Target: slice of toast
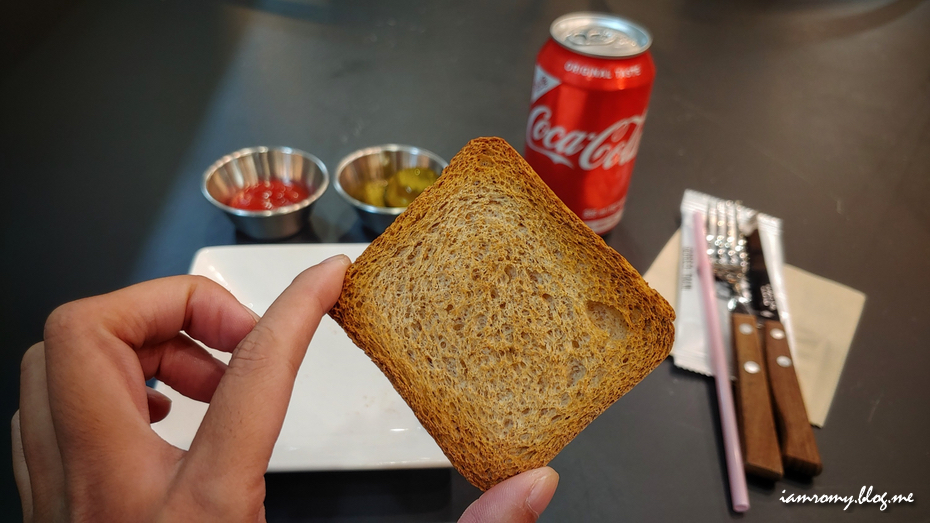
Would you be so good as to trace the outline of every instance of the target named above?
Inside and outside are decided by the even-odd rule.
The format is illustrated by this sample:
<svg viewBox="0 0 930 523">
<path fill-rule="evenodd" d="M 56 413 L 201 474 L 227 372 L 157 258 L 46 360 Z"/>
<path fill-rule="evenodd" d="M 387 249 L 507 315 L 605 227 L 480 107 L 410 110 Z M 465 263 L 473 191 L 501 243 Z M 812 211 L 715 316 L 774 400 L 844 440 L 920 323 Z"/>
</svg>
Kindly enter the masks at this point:
<svg viewBox="0 0 930 523">
<path fill-rule="evenodd" d="M 674 334 L 672 308 L 629 264 L 564 205 L 516 151 L 500 138 L 473 139 L 454 157 L 437 182 L 414 201 L 348 270 L 341 297 L 330 313 L 352 339 L 378 365 L 460 473 L 482 491 L 522 471 L 545 465 L 594 419 L 653 370 L 670 353 Z"/>
</svg>

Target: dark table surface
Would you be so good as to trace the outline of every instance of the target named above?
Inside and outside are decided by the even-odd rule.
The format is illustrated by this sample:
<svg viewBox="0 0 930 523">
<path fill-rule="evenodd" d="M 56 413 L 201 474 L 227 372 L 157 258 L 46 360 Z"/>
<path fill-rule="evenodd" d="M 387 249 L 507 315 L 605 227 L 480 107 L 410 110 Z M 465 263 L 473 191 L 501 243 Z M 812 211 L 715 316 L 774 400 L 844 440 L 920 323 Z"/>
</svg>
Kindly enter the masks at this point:
<svg viewBox="0 0 930 523">
<path fill-rule="evenodd" d="M 657 77 L 624 220 L 606 239 L 643 272 L 678 226 L 678 204 L 686 187 L 734 199 L 784 219 L 787 262 L 865 292 L 868 298 L 826 426 L 816 432 L 825 467 L 817 479 L 750 485 L 752 509 L 743 517 L 730 512 L 712 381 L 674 368 L 669 360 L 590 426 L 551 463 L 561 474 L 561 485 L 542 521 L 716 521 L 729 518 L 763 521 L 928 521 L 930 450 L 928 313 L 930 241 L 930 4 L 914 1 L 594 1 L 440 2 L 289 0 L 206 2 L 139 2 L 46 0 L 5 7 L 0 78 L 0 175 L 2 179 L 2 350 L 0 416 L 9 420 L 17 406 L 20 355 L 41 336 L 44 318 L 57 304 L 156 277 L 186 272 L 196 249 L 206 246 L 249 242 L 198 193 L 204 168 L 225 153 L 252 145 L 287 145 L 315 153 L 331 168 L 350 150 L 385 142 L 415 144 L 449 158 L 472 137 L 497 134 L 522 149 L 534 60 L 554 18 L 569 11 L 609 11 L 633 18 L 652 30 Z M 269 474 L 267 508 L 269 521 L 452 521 L 480 493 L 452 470 Z M 310 227 L 293 242 L 366 241 L 351 209 L 330 189 L 314 209 Z M 782 492 L 855 495 L 865 484 L 890 493 L 914 493 L 915 503 L 879 511 L 878 506 L 787 505 L 778 500 Z M 6 451 L 1 451 L 0 519 L 18 517 L 18 501 Z"/>
</svg>

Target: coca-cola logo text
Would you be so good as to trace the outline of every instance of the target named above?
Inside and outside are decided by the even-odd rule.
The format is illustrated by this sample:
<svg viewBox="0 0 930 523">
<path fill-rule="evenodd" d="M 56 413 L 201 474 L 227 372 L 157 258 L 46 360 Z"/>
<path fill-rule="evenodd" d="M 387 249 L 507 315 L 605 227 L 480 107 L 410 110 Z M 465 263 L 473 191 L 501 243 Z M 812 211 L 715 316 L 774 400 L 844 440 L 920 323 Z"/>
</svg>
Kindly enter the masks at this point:
<svg viewBox="0 0 930 523">
<path fill-rule="evenodd" d="M 527 147 L 548 157 L 555 163 L 575 168 L 572 158 L 576 156 L 579 169 L 588 171 L 598 168 L 607 169 L 625 164 L 635 158 L 642 133 L 642 129 L 646 114 L 628 117 L 617 121 L 599 133 L 589 132 L 581 130 L 569 130 L 560 126 L 553 126 L 551 122 L 552 111 L 548 106 L 540 105 L 532 108 L 527 126 Z"/>
</svg>

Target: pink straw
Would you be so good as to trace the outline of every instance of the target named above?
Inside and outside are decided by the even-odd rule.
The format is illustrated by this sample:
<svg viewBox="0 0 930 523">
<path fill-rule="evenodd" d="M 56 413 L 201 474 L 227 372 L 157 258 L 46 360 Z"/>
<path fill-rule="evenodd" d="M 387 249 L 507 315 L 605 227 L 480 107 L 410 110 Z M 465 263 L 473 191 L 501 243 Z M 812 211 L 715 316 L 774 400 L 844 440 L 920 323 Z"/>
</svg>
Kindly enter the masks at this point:
<svg viewBox="0 0 930 523">
<path fill-rule="evenodd" d="M 720 327 L 712 270 L 706 249 L 706 232 L 704 226 L 704 215 L 696 211 L 693 216 L 694 226 L 695 256 L 705 315 L 705 322 L 708 328 L 712 368 L 714 373 L 729 480 L 733 510 L 739 513 L 747 511 L 749 507 L 748 492 L 737 426 L 736 415 L 723 339 Z"/>
</svg>

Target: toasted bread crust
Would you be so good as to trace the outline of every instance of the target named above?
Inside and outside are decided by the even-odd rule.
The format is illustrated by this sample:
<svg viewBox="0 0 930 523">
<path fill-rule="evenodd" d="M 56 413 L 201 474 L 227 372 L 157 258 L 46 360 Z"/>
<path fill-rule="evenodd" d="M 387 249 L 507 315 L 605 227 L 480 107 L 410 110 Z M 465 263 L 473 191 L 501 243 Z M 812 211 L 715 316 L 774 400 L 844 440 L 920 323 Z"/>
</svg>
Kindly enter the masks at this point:
<svg viewBox="0 0 930 523">
<path fill-rule="evenodd" d="M 517 152 L 500 138 L 473 139 L 455 156 L 436 184 L 423 193 L 348 269 L 341 297 L 329 313 L 354 341 L 378 365 L 460 473 L 482 490 L 522 471 L 547 464 L 578 433 L 666 358 L 672 346 L 674 312 L 665 300 L 647 284 L 633 268 L 563 204 Z"/>
</svg>

